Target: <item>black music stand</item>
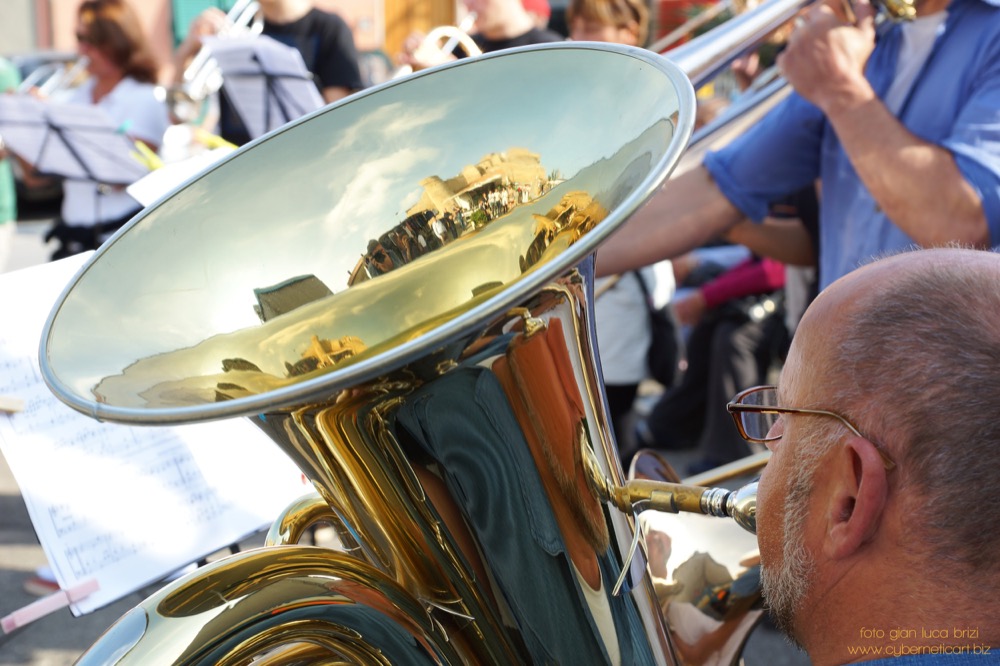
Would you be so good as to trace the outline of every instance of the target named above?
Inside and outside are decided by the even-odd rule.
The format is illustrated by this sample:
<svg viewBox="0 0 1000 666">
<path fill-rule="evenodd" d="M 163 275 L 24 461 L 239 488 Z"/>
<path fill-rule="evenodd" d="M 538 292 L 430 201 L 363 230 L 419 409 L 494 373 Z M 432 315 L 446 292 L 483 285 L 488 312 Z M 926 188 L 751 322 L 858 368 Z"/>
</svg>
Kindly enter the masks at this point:
<svg viewBox="0 0 1000 666">
<path fill-rule="evenodd" d="M 0 95 L 0 133 L 9 149 L 30 164 L 40 174 L 112 185 L 127 185 L 147 174 L 150 170 L 133 156 L 134 144 L 126 135 L 127 127 L 117 126 L 103 110 L 93 105 L 44 102 L 27 95 Z"/>
<path fill-rule="evenodd" d="M 223 90 L 242 120 L 251 140 L 322 107 L 324 102 L 298 50 L 265 36 L 243 38 L 213 38 L 205 42 L 222 73 L 223 79 Z"/>
</svg>

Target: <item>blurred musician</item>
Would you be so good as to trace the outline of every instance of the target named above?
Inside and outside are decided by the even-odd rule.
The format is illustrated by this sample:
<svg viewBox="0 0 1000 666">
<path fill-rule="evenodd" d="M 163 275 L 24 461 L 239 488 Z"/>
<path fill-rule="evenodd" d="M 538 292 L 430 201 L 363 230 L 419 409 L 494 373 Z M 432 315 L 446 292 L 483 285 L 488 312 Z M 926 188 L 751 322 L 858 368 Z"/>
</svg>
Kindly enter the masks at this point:
<svg viewBox="0 0 1000 666">
<path fill-rule="evenodd" d="M 567 22 L 570 32 L 570 38 L 575 41 L 593 41 L 617 43 L 635 46 L 644 46 L 648 35 L 649 16 L 646 4 L 639 0 L 571 0 L 566 11 Z"/>
<path fill-rule="evenodd" d="M 612 425 L 623 455 L 630 453 L 624 449 L 628 442 L 625 427 L 641 382 L 648 376 L 647 354 L 652 338 L 647 300 L 659 307 L 664 306 L 674 292 L 673 275 L 668 262 L 662 268 L 646 267 L 639 271 L 630 271 L 614 277 L 599 278 L 596 284 L 595 317 L 598 344 Z M 594 41 L 643 46 L 647 39 L 649 19 L 647 7 L 642 0 L 571 0 L 566 9 L 566 18 L 571 40 L 577 41 Z M 622 326 L 622 322 L 630 322 L 630 326 Z"/>
<path fill-rule="evenodd" d="M 155 97 L 155 85 L 158 69 L 136 13 L 125 0 L 88 0 L 79 5 L 76 32 L 79 56 L 88 58 L 89 78 L 69 94 L 66 101 L 72 103 L 93 104 L 105 110 L 127 135 L 154 150 L 158 149 L 169 122 L 166 106 Z M 110 188 L 91 181 L 66 180 L 61 217 L 46 236 L 46 240 L 57 239 L 61 245 L 52 254 L 52 260 L 96 248 L 142 207 L 120 187 Z"/>
<path fill-rule="evenodd" d="M 324 100 L 328 103 L 336 101 L 364 87 L 353 37 L 350 28 L 340 16 L 316 9 L 309 0 L 260 0 L 260 12 L 263 19 L 263 34 L 298 50 L 301 54 L 306 67 L 313 75 Z M 211 8 L 201 13 L 192 23 L 187 36 L 174 55 L 178 78 L 183 73 L 185 66 L 202 48 L 202 38 L 222 33 L 226 27 L 227 17 L 220 9 Z M 220 135 L 237 146 L 248 142 L 250 138 L 238 117 L 223 96 L 220 100 Z"/>
<path fill-rule="evenodd" d="M 8 152 L 5 150 L 2 136 L 0 136 L 0 273 L 4 269 L 13 241 L 17 216 L 17 205 L 15 183 Z M 16 67 L 7 59 L 0 57 L 0 94 L 13 92 L 20 83 L 20 78 Z"/>
<path fill-rule="evenodd" d="M 769 203 L 820 180 L 819 268 L 821 289 L 875 255 L 914 246 L 935 246 L 954 242 L 982 247 L 1000 245 L 1000 71 L 1000 2 L 996 0 L 917 0 L 915 21 L 876 23 L 874 8 L 867 2 L 846 3 L 831 0 L 812 6 L 801 18 L 777 64 L 796 91 L 752 129 L 718 152 L 709 154 L 702 166 L 674 178 L 598 252 L 598 273 L 615 273 L 665 257 L 676 256 L 727 231 L 746 216 L 758 223 L 767 215 Z M 808 234 L 798 234 L 797 243 L 808 242 Z"/>
<path fill-rule="evenodd" d="M 470 36 L 481 52 L 485 53 L 534 44 L 562 41 L 563 36 L 553 31 L 538 27 L 535 19 L 525 8 L 521 0 L 464 0 L 465 6 L 470 13 L 475 14 L 474 33 Z M 403 53 L 399 55 L 400 64 L 411 66 L 415 71 L 451 61 L 468 54 L 459 51 L 447 53 L 437 45 L 426 43 L 421 34 L 413 34 L 406 39 Z"/>
</svg>

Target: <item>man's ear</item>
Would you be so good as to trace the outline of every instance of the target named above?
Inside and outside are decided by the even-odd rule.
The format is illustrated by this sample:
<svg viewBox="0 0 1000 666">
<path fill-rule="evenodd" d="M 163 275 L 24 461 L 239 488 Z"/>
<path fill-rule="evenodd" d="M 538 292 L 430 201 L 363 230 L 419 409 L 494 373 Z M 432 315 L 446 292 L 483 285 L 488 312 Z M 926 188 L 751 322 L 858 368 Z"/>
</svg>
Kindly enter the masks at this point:
<svg viewBox="0 0 1000 666">
<path fill-rule="evenodd" d="M 888 491 L 887 472 L 876 446 L 864 438 L 853 436 L 842 445 L 835 447 L 830 465 L 817 473 L 831 475 L 828 487 L 827 526 L 824 544 L 824 553 L 832 559 L 848 558 L 873 536 L 878 528 L 887 499 Z"/>
</svg>

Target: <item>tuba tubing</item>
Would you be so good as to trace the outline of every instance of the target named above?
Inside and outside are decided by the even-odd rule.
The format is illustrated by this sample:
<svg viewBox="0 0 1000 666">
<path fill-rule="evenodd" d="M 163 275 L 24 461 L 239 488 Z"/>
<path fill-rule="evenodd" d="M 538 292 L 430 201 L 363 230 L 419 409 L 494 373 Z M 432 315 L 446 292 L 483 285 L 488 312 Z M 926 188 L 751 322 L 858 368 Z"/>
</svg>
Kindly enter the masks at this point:
<svg viewBox="0 0 1000 666">
<path fill-rule="evenodd" d="M 578 43 L 545 45 L 488 54 L 384 84 L 305 117 L 249 144 L 138 215 L 92 256 L 56 304 L 43 332 L 39 365 L 47 385 L 68 405 L 94 418 L 151 426 L 250 415 L 312 482 L 318 494 L 288 510 L 269 541 L 295 542 L 310 521 L 332 521 L 349 554 L 282 544 L 236 555 L 171 584 L 110 630 L 80 663 L 223 663 L 335 660 L 378 663 L 676 663 L 675 632 L 632 545 L 640 534 L 635 514 L 647 507 L 738 518 L 750 527 L 754 494 L 624 480 L 607 415 L 592 320 L 595 249 L 660 186 L 680 159 L 693 130 L 694 91 L 682 71 L 659 55 L 630 47 Z M 747 22 L 786 19 L 802 1 L 776 0 L 736 19 L 747 35 L 769 32 Z M 714 57 L 688 55 L 683 62 L 727 61 L 748 46 L 729 38 L 699 41 Z M 750 607 L 742 603 L 710 611 L 735 620 Z M 578 72 L 604 76 L 612 90 L 597 89 Z M 272 207 L 275 186 L 296 206 Z M 496 108 L 455 103 L 455 91 Z M 728 663 L 730 646 L 704 647 Z M 399 181 L 398 193 L 365 188 Z M 408 651 L 377 659 L 402 642 Z M 517 87 L 516 100 L 494 93 Z"/>
</svg>

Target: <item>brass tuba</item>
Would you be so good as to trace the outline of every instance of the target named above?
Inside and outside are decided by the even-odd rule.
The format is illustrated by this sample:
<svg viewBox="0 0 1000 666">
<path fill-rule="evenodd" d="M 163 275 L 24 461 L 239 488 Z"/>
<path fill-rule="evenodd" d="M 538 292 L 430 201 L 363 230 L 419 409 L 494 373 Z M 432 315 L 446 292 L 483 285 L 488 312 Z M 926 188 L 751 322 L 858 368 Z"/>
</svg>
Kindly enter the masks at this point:
<svg viewBox="0 0 1000 666">
<path fill-rule="evenodd" d="M 647 575 L 635 516 L 643 508 L 733 517 L 754 528 L 754 488 L 733 492 L 623 476 L 606 411 L 592 320 L 593 252 L 669 176 L 691 136 L 695 105 L 692 85 L 679 67 L 646 50 L 606 44 L 564 43 L 487 54 L 384 84 L 296 121 L 244 147 L 142 213 L 99 249 L 60 298 L 42 334 L 41 368 L 48 386 L 67 404 L 97 419 L 154 426 L 244 416 L 266 431 L 312 482 L 318 494 L 289 509 L 272 531 L 273 545 L 217 561 L 165 587 L 116 623 L 80 660 L 84 664 L 371 663 L 375 664 L 678 663 L 677 637 Z M 333 523 L 344 551 L 294 545 L 304 526 L 317 519 Z M 711 611 L 745 631 L 749 596 Z M 789 17 L 804 0 L 781 0 Z"/>
</svg>

